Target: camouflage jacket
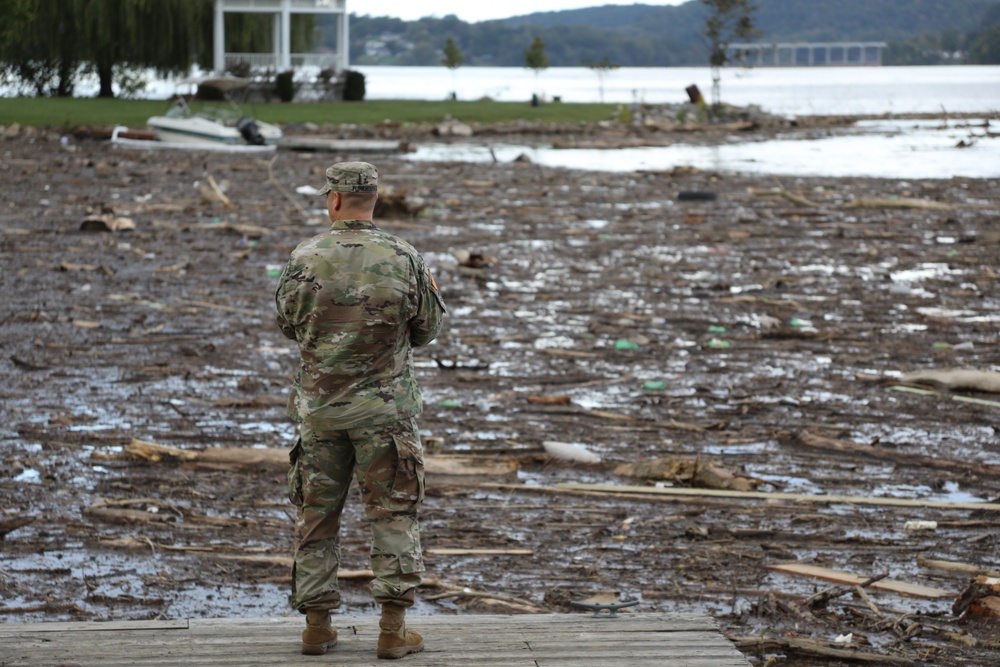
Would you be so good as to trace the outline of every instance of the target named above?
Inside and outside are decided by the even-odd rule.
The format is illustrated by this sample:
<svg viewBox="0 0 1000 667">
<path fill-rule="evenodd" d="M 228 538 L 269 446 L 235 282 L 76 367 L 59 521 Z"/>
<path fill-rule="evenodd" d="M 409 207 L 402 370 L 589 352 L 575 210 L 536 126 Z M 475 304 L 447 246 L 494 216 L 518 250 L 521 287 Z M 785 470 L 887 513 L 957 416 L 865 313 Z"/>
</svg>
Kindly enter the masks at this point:
<svg viewBox="0 0 1000 667">
<path fill-rule="evenodd" d="M 317 430 L 338 430 L 378 425 L 417 415 L 422 407 L 412 362 L 411 347 L 424 345 L 436 338 L 446 309 L 421 257 L 411 245 L 382 231 L 371 221 L 335 221 L 330 230 L 302 243 L 294 250 L 280 278 L 275 295 L 278 324 L 283 334 L 299 343 L 300 365 L 289 405 L 291 416 Z"/>
</svg>

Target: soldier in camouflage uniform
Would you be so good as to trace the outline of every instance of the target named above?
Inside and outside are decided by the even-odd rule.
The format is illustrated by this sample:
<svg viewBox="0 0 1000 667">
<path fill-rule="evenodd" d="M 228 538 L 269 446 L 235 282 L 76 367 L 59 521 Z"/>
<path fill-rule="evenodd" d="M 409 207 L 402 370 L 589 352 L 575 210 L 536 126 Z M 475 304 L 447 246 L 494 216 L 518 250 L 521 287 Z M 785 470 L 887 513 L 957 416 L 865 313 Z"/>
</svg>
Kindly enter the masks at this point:
<svg viewBox="0 0 1000 667">
<path fill-rule="evenodd" d="M 382 608 L 377 656 L 394 659 L 423 649 L 421 635 L 404 627 L 405 610 L 411 606 L 423 571 L 417 512 L 424 495 L 423 453 L 415 420 L 422 406 L 412 363 L 411 348 L 429 343 L 438 335 L 445 310 L 436 286 L 417 251 L 407 243 L 380 230 L 373 221 L 378 175 L 375 166 L 358 161 L 331 165 L 324 188 L 332 229 L 300 244 L 292 253 L 276 289 L 277 322 L 283 334 L 298 343 L 301 363 L 288 408 L 299 424 L 300 437 L 290 456 L 289 497 L 298 508 L 291 603 L 306 616 L 302 653 L 322 654 L 337 642 L 328 611 L 341 605 L 337 574 L 340 558 L 339 525 L 352 476 L 356 476 L 371 530 L 372 595 Z"/>
</svg>

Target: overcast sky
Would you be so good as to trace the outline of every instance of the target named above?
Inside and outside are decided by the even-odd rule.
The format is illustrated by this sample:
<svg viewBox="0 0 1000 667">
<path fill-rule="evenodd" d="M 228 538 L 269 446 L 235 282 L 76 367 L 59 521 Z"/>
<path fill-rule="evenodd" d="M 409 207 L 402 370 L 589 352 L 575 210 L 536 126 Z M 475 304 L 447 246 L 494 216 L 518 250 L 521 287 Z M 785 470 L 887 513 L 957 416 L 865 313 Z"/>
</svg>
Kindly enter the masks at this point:
<svg viewBox="0 0 1000 667">
<path fill-rule="evenodd" d="M 364 3 L 355 1 L 348 2 L 348 11 L 359 15 L 390 16 L 408 20 L 414 20 L 428 16 L 441 17 L 452 14 L 465 21 L 472 22 L 510 17 L 538 12 L 553 11 L 608 5 L 630 5 L 635 4 L 658 5 L 678 5 L 688 0 L 650 0 L 643 2 L 632 0 L 505 0 L 498 2 L 489 2 L 482 0 L 433 0 L 427 3 L 416 0 L 379 0 L 375 2 Z"/>
</svg>

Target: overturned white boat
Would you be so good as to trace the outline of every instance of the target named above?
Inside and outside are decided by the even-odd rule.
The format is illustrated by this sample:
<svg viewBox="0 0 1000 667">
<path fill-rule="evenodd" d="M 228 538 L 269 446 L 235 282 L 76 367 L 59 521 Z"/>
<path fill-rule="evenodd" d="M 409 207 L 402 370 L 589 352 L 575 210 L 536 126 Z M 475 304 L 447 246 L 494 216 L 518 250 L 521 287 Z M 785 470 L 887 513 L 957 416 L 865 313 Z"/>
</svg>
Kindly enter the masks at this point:
<svg viewBox="0 0 1000 667">
<path fill-rule="evenodd" d="M 127 149 L 138 149 L 150 151 L 159 150 L 202 151 L 247 154 L 267 154 L 274 153 L 277 149 L 277 145 L 252 145 L 243 143 L 232 144 L 210 141 L 195 142 L 191 141 L 167 141 L 147 139 L 138 139 L 127 136 L 130 132 L 129 128 L 122 126 L 118 126 L 113 129 L 111 141 L 114 146 Z"/>
<path fill-rule="evenodd" d="M 253 119 L 243 113 L 232 97 L 233 91 L 248 87 L 248 81 L 241 78 L 224 76 L 186 79 L 179 84 L 193 86 L 197 89 L 196 99 L 206 95 L 206 91 L 213 90 L 222 104 L 201 103 L 196 110 L 189 104 L 187 96 L 179 95 L 165 115 L 148 118 L 147 123 L 154 131 L 158 141 L 176 144 L 221 144 L 233 146 L 276 146 L 283 136 L 283 132 L 278 126 Z"/>
</svg>

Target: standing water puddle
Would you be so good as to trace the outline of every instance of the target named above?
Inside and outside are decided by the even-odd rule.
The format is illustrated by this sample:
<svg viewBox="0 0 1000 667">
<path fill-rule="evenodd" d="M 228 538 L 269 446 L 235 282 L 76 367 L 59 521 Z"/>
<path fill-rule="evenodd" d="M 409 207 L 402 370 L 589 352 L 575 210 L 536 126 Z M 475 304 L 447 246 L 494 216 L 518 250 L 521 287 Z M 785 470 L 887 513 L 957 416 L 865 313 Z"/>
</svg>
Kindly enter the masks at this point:
<svg viewBox="0 0 1000 667">
<path fill-rule="evenodd" d="M 989 178 L 998 174 L 993 143 L 995 136 L 986 120 L 960 121 L 859 121 L 847 135 L 800 135 L 758 142 L 745 142 L 711 146 L 677 144 L 672 146 L 611 149 L 557 149 L 547 146 L 500 144 L 490 146 L 467 143 L 421 145 L 407 158 L 414 161 L 509 162 L 525 154 L 535 163 L 546 166 L 612 172 L 630 172 L 640 170 L 668 170 L 680 166 L 689 166 L 704 170 L 761 174 L 838 177 L 915 178 L 950 178 L 954 177 Z"/>
</svg>

